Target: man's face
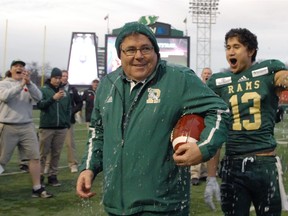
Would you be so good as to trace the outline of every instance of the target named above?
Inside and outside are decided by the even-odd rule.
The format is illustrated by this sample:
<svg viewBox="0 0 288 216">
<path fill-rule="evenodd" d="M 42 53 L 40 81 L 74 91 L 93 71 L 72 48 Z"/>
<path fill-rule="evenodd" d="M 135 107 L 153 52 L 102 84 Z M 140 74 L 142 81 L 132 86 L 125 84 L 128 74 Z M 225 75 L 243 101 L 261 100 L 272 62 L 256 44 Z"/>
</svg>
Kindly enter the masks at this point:
<svg viewBox="0 0 288 216">
<path fill-rule="evenodd" d="M 63 84 L 67 84 L 68 82 L 68 73 L 66 72 L 62 72 L 62 76 L 61 81 Z"/>
<path fill-rule="evenodd" d="M 247 47 L 240 43 L 237 37 L 231 37 L 233 38 L 229 38 L 226 43 L 226 59 L 230 66 L 230 70 L 234 73 L 238 73 L 243 71 L 250 67 L 252 64 L 252 57 L 255 51 L 256 50 L 250 51 L 247 48 Z"/>
<path fill-rule="evenodd" d="M 121 51 L 121 55 L 120 57 L 122 66 L 125 73 L 128 78 L 137 81 L 142 81 L 146 79 L 154 70 L 157 64 L 157 55 L 154 50 L 153 48 L 149 54 L 147 54 L 143 55 L 140 51 L 141 50 L 137 50 L 134 56 L 128 56 L 122 51 Z M 127 36 L 123 41 L 121 45 L 121 50 L 133 49 L 136 49 L 148 47 L 153 47 L 151 42 L 148 38 L 148 37 L 142 34 L 135 34 L 133 35 Z"/>
<path fill-rule="evenodd" d="M 206 83 L 207 80 L 211 77 L 212 73 L 212 71 L 210 69 L 206 68 L 204 69 L 203 70 L 201 76 L 203 82 Z"/>
<path fill-rule="evenodd" d="M 58 88 L 61 82 L 62 77 L 61 76 L 57 76 L 55 77 L 51 77 L 51 82 L 50 80 L 51 85 L 57 88 L 57 86 Z"/>
<path fill-rule="evenodd" d="M 92 89 L 95 90 L 97 89 L 98 83 L 99 82 L 95 81 L 93 82 L 92 83 Z"/>
<path fill-rule="evenodd" d="M 22 80 L 23 76 L 23 72 L 25 71 L 25 67 L 21 64 L 18 64 L 20 63 L 14 65 L 10 68 L 11 76 L 12 78 L 16 80 Z"/>
</svg>

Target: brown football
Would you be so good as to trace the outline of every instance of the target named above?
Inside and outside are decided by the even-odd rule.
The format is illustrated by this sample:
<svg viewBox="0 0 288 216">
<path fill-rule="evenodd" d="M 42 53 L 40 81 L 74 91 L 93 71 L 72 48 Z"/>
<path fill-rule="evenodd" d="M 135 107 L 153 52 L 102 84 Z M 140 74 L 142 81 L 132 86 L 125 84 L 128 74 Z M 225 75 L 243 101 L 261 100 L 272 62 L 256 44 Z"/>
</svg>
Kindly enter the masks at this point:
<svg viewBox="0 0 288 216">
<path fill-rule="evenodd" d="M 173 147 L 174 150 L 176 151 L 180 145 L 189 142 L 195 142 L 199 140 L 200 139 L 200 135 L 204 128 L 205 127 L 204 120 L 205 119 L 200 116 L 195 114 L 188 114 L 181 117 L 176 124 L 171 134 L 171 140 Z"/>
</svg>

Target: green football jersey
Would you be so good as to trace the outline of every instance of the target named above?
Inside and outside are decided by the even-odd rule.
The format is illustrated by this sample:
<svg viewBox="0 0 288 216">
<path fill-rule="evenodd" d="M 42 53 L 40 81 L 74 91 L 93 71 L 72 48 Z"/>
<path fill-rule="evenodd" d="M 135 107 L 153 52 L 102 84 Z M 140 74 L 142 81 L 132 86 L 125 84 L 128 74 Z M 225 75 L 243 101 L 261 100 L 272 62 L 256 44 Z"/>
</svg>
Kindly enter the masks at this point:
<svg viewBox="0 0 288 216">
<path fill-rule="evenodd" d="M 274 131 L 276 111 L 278 106 L 278 97 L 276 93 L 276 88 L 274 82 L 274 74 L 281 70 L 286 69 L 284 64 L 277 60 L 267 60 L 262 62 L 253 64 L 249 69 L 237 74 L 230 72 L 216 73 L 208 80 L 207 85 L 217 93 L 229 106 L 231 112 L 231 116 L 227 143 L 226 144 L 226 155 L 240 155 L 266 151 L 265 150 L 276 148 L 276 142 L 274 138 Z"/>
</svg>

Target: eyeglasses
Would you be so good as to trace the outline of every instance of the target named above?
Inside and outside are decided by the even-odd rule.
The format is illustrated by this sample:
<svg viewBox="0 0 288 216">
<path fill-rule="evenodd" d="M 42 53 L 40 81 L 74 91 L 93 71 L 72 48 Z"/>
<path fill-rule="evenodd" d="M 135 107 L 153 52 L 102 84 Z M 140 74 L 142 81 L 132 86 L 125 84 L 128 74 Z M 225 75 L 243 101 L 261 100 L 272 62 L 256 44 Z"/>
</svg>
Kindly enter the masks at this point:
<svg viewBox="0 0 288 216">
<path fill-rule="evenodd" d="M 121 51 L 127 56 L 135 56 L 138 50 L 139 50 L 142 55 L 147 55 L 151 53 L 151 51 L 155 48 L 152 46 L 146 46 L 139 48 L 131 47 L 124 50 L 122 48 Z"/>
</svg>

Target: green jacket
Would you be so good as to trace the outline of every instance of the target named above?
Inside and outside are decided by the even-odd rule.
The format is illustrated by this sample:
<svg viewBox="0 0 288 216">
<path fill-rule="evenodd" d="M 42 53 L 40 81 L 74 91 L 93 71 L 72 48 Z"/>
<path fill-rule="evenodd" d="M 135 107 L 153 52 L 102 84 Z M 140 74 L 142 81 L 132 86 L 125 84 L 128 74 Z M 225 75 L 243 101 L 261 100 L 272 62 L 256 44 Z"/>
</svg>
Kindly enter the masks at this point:
<svg viewBox="0 0 288 216">
<path fill-rule="evenodd" d="M 37 107 L 41 110 L 40 115 L 40 119 L 39 128 L 52 129 L 59 129 L 68 128 L 70 127 L 71 107 L 71 97 L 70 99 L 69 94 L 66 90 L 66 96 L 61 99 L 58 101 L 53 99 L 54 94 L 59 91 L 59 89 L 54 87 L 50 84 L 50 79 L 46 81 L 44 86 L 41 89 L 43 95 L 42 100 L 41 100 L 37 103 Z"/>
<path fill-rule="evenodd" d="M 228 113 L 226 104 L 188 68 L 174 65 L 166 65 L 166 61 L 159 61 L 156 70 L 144 83 L 138 83 L 130 93 L 130 84 L 125 77 L 121 67 L 114 72 L 109 74 L 102 79 L 97 90 L 91 125 L 95 127 L 90 129 L 88 141 L 80 170 L 88 169 L 93 170 L 95 177 L 100 171 L 104 170 L 104 205 L 107 212 L 119 215 L 132 214 L 143 211 L 153 211 L 166 212 L 184 209 L 189 209 L 190 179 L 189 167 L 177 167 L 173 159 L 173 150 L 170 138 L 171 132 L 177 121 L 185 113 L 195 113 L 205 116 L 206 127 L 201 136 L 199 143 L 204 160 L 210 159 L 226 139 Z"/>
</svg>

